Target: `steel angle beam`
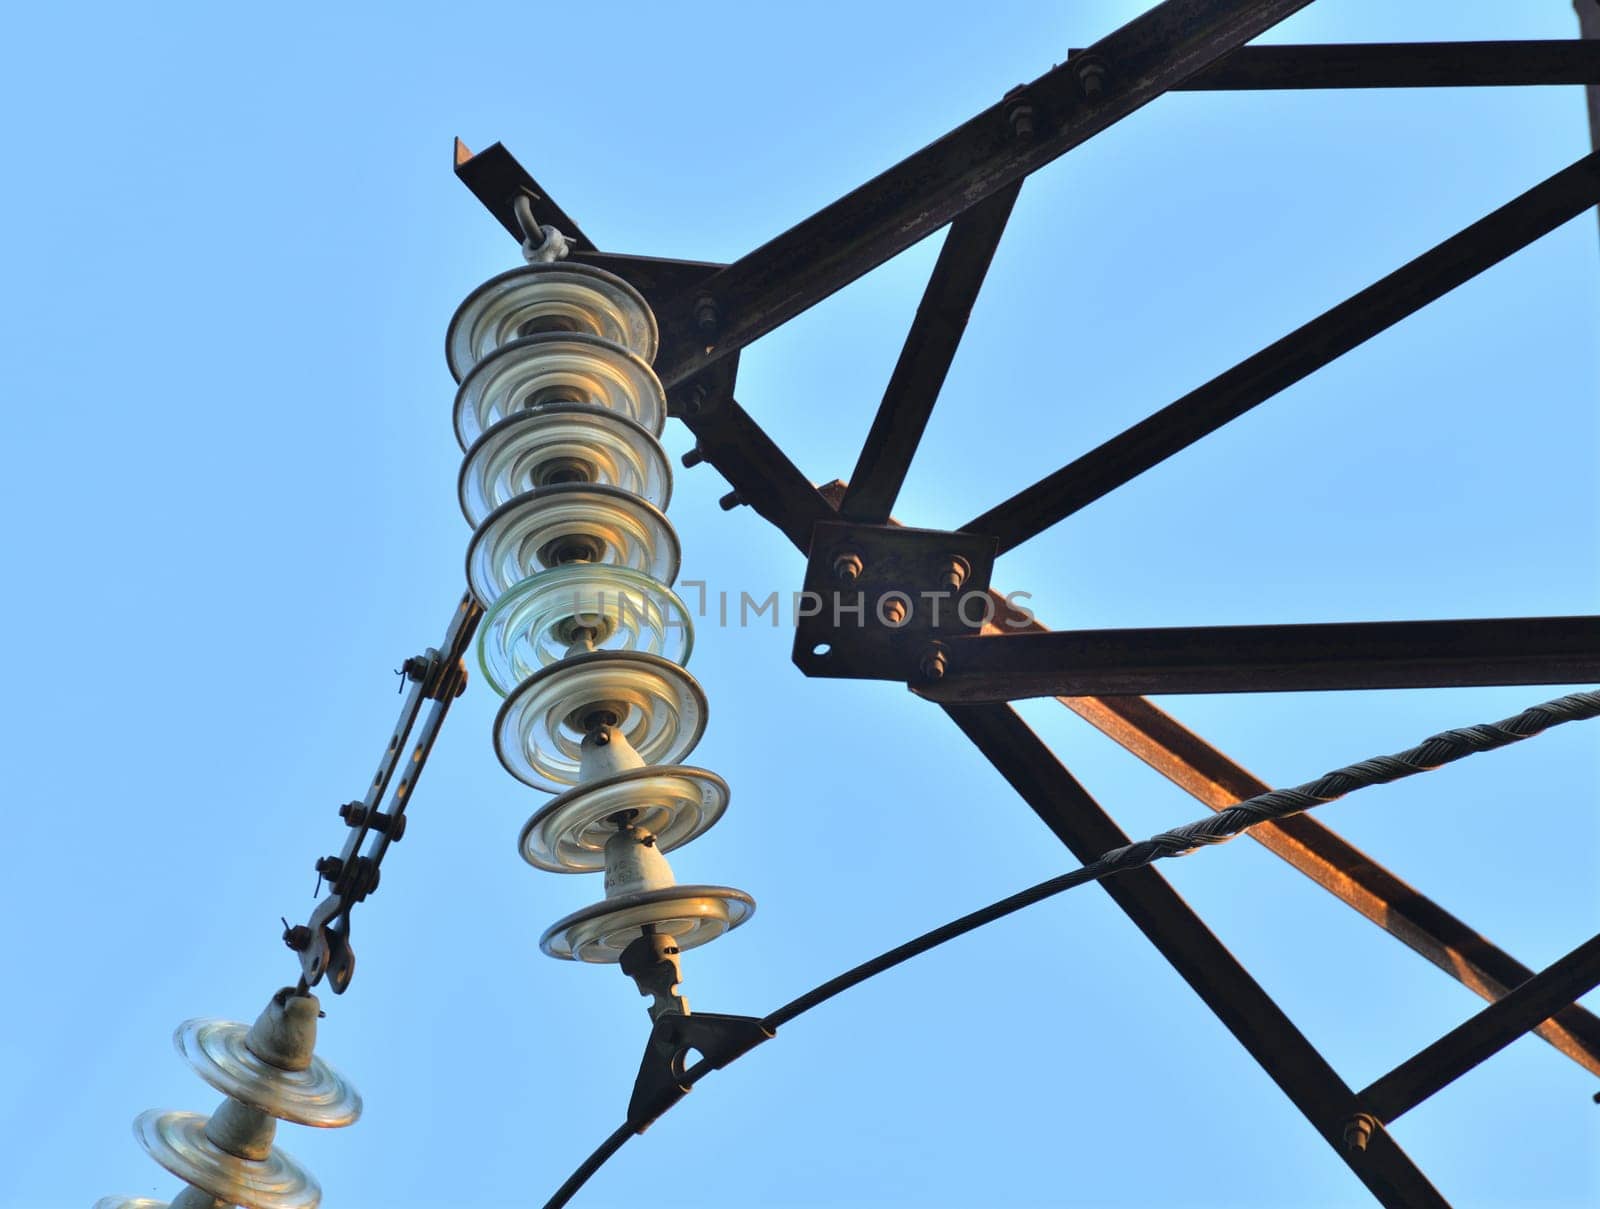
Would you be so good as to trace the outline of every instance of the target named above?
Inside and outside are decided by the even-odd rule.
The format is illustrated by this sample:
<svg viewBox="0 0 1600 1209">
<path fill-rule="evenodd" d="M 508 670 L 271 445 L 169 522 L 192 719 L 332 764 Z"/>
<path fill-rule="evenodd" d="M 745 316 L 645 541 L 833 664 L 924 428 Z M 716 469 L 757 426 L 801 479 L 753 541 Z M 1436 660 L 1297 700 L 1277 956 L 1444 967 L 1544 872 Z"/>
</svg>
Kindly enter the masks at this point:
<svg viewBox="0 0 1600 1209">
<path fill-rule="evenodd" d="M 1347 1150 L 1343 1136 L 1353 1098 L 1345 1083 L 1272 999 L 1157 871 L 1146 868 L 1110 877 L 1099 884 L 1170 963 L 1376 1197 L 1385 1206 L 1441 1206 L 1447 1203 L 1393 1140 L 1378 1125 L 1363 1152 Z M 1075 856 L 1086 863 L 1129 839 L 1009 705 L 946 704 L 944 710 Z"/>
<path fill-rule="evenodd" d="M 1019 180 L 956 218 L 949 230 L 838 510 L 844 519 L 879 524 L 887 521 L 963 335 L 970 314 L 1021 187 Z"/>
<path fill-rule="evenodd" d="M 1032 697 L 1342 690 L 1528 684 L 1577 684 L 1600 680 L 1600 616 L 1056 631 L 950 637 L 945 664 L 935 676 L 922 671 L 910 682 L 918 694 L 937 701 L 1005 701 Z"/>
<path fill-rule="evenodd" d="M 474 153 L 457 137 L 454 144 L 454 171 L 458 179 L 462 181 L 509 234 L 521 244 L 523 235 L 514 213 L 513 204 L 518 197 L 526 196 L 531 200 L 533 216 L 542 225 L 553 225 L 565 236 L 575 251 L 594 250 L 596 246 L 577 224 L 545 191 L 501 143 L 496 142 L 482 152 Z"/>
<path fill-rule="evenodd" d="M 1435 43 L 1383 43 L 1244 46 L 1175 87 L 1173 91 L 1208 91 L 1570 85 L 1600 85 L 1600 45 L 1580 40 L 1524 40 Z M 1084 51 L 1069 50 L 1069 61 Z"/>
<path fill-rule="evenodd" d="M 1600 198 L 1600 152 L 1581 159 L 1393 273 L 961 527 L 966 530 L 997 535 L 1002 554 L 1220 428 L 1594 205 Z"/>
<path fill-rule="evenodd" d="M 661 309 L 664 353 L 656 368 L 670 386 L 759 338 L 950 222 L 958 215 L 1064 154 L 1305 6 L 1310 0 L 1166 0 L 1101 40 L 1075 63 L 1060 65 L 774 239 L 731 264 Z"/>
<path fill-rule="evenodd" d="M 564 210 L 500 142 L 475 155 L 459 139 L 455 140 L 455 173 L 502 226 L 520 243 L 523 237 L 513 211 L 513 201 L 521 195 L 530 198 L 533 216 L 542 225 L 552 225 L 567 238 L 572 249 L 569 259 L 610 271 L 635 286 L 654 310 L 725 266 L 718 263 L 651 257 L 601 251 Z"/>
<path fill-rule="evenodd" d="M 1392 1121 L 1562 1009 L 1574 1004 L 1576 999 L 1600 984 L 1600 935 L 1590 939 L 1370 1085 L 1357 1096 L 1357 1108 L 1384 1122 Z"/>
<path fill-rule="evenodd" d="M 1496 1001 L 1533 976 L 1532 970 L 1311 815 L 1299 815 L 1251 828 L 1245 834 L 1487 1001 Z M 1062 697 L 1059 702 L 1212 810 L 1218 810 L 1268 791 L 1270 787 L 1143 697 Z M 1600 1019 L 1576 1004 L 1561 1008 L 1534 1030 L 1541 1038 L 1592 1074 L 1600 1075 Z"/>
</svg>

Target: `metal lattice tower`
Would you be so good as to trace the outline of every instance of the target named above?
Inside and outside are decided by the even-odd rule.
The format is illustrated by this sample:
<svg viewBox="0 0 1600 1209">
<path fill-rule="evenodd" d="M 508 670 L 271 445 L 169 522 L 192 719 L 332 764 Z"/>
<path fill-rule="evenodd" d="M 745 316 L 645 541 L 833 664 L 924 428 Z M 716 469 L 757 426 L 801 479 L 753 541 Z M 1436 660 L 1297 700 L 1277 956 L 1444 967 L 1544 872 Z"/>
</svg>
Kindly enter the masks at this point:
<svg viewBox="0 0 1600 1209">
<path fill-rule="evenodd" d="M 883 969 L 1040 898 L 1101 877 L 1110 895 L 1382 1205 L 1446 1204 L 1388 1131 L 1393 1121 L 1531 1030 L 1587 1071 L 1600 1075 L 1600 1021 L 1575 1001 L 1600 982 L 1600 937 L 1536 973 L 1302 811 L 1323 801 L 1597 712 L 1600 698 L 1580 693 L 1492 727 L 1468 728 L 1288 791 L 1275 791 L 1151 704 L 1147 694 L 1572 684 L 1600 680 L 1600 620 L 1597 616 L 1051 631 L 990 583 L 996 559 L 1208 435 L 1600 202 L 1600 151 L 1585 156 L 1239 364 L 952 531 L 901 526 L 891 512 L 1026 177 L 1169 91 L 1583 85 L 1600 142 L 1600 0 L 1575 0 L 1584 39 L 1562 42 L 1317 46 L 1247 46 L 1310 0 L 1167 0 L 775 239 L 726 265 L 603 252 L 503 146 L 456 150 L 454 171 L 523 249 L 528 265 L 490 280 L 461 305 L 448 338 L 469 545 L 467 590 L 440 645 L 405 663 L 410 689 L 367 794 L 342 808 L 344 848 L 316 864 L 330 888 L 305 924 L 285 927 L 301 981 L 277 994 L 254 1027 L 193 1020 L 178 1030 L 179 1048 L 226 1099 L 215 1115 L 145 1114 L 135 1128 L 154 1157 L 189 1185 L 172 1205 L 312 1209 L 317 1183 L 272 1145 L 275 1118 L 331 1127 L 355 1120 L 360 1098 L 312 1053 L 320 983 L 341 994 L 353 976 L 350 911 L 371 894 L 449 705 L 466 687 L 465 655 L 476 635 L 486 681 L 503 696 L 494 746 L 514 777 L 555 794 L 521 830 L 523 858 L 548 872 L 605 872 L 605 898 L 551 925 L 540 944 L 551 956 L 619 964 L 651 999 L 651 1031 L 625 1120 L 549 1202 L 563 1205 L 597 1167 L 708 1074 L 773 1038 L 782 1024 Z M 720 819 L 730 794 L 718 775 L 679 763 L 698 739 L 707 704 L 687 671 L 688 611 L 673 593 L 678 539 L 664 516 L 672 480 L 657 438 L 670 415 L 697 439 L 684 465 L 708 465 L 729 482 L 724 508 L 752 507 L 808 558 L 792 661 L 808 677 L 895 680 L 944 712 L 1085 867 L 916 939 L 762 1017 L 693 1013 L 678 991 L 678 954 L 745 921 L 754 902 L 727 886 L 677 885 L 664 857 Z M 1490 1003 L 1481 1012 L 1362 1089 L 1351 1088 L 1149 863 L 1243 831 Z M 734 398 L 740 350 L 942 227 L 949 230 L 849 482 L 812 484 Z M 1009 704 L 1052 697 L 1218 813 L 1135 845 Z"/>
</svg>

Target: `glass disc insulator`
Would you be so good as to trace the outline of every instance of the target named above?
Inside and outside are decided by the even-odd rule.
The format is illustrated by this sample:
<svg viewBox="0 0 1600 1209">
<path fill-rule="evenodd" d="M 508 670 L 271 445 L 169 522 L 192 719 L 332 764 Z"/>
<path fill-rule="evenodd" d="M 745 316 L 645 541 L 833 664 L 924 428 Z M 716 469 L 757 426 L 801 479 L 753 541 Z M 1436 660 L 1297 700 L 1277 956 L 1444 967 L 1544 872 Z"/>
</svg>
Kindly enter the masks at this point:
<svg viewBox="0 0 1600 1209">
<path fill-rule="evenodd" d="M 604 845 L 617 832 L 619 815 L 631 825 L 652 835 L 663 854 L 694 840 L 719 820 L 728 805 L 729 791 L 724 779 L 703 769 L 683 766 L 646 766 L 578 786 L 553 799 L 524 824 L 519 843 L 523 858 L 535 867 L 552 872 L 601 872 L 605 867 Z"/>
<path fill-rule="evenodd" d="M 531 786 L 553 792 L 578 783 L 584 716 L 603 704 L 621 712 L 615 724 L 646 764 L 674 764 L 694 748 L 705 728 L 707 704 L 699 683 L 680 666 L 658 656 L 635 652 L 596 651 L 569 658 L 529 676 L 503 703 L 494 723 L 494 744 L 501 763 L 513 776 Z"/>
<path fill-rule="evenodd" d="M 681 885 L 610 898 L 567 916 L 547 929 L 540 941 L 540 949 L 551 957 L 595 963 L 618 962 L 624 949 L 648 929 L 673 936 L 683 951 L 709 942 L 745 922 L 754 913 L 755 903 L 747 893 L 727 887 L 704 885 Z"/>
<path fill-rule="evenodd" d="M 650 362 L 656 356 L 658 335 L 655 317 L 642 296 L 624 280 L 603 270 L 571 262 L 540 264 L 514 269 L 484 282 L 458 307 L 447 328 L 447 361 L 458 382 L 481 360 L 506 343 L 535 331 L 569 331 L 594 335 L 621 346 Z"/>
<path fill-rule="evenodd" d="M 491 687 L 503 697 L 535 671 L 567 658 L 586 630 L 595 649 L 643 651 L 682 664 L 686 662 L 694 642 L 689 608 L 669 587 L 637 571 L 599 563 L 572 563 L 545 570 L 504 592 L 485 615 L 477 637 L 480 664 Z"/>
<path fill-rule="evenodd" d="M 475 441 L 464 460 L 457 487 L 461 506 L 469 524 L 476 526 L 495 508 L 551 479 L 552 474 L 582 475 L 581 481 L 612 487 L 642 497 L 662 511 L 669 505 L 672 483 L 671 468 L 657 439 L 638 423 L 617 413 L 579 404 L 551 404 L 498 421 Z"/>
<path fill-rule="evenodd" d="M 665 390 L 647 363 L 627 350 L 592 336 L 550 334 L 523 338 L 504 346 L 474 367 L 458 388 L 453 411 L 455 432 L 464 451 L 488 428 L 505 418 L 551 402 L 576 402 L 624 414 L 658 436 L 663 429 L 666 412 Z"/>
<path fill-rule="evenodd" d="M 198 1113 L 149 1111 L 141 1114 L 134 1122 L 135 1135 L 153 1159 L 171 1173 L 228 1204 L 254 1209 L 314 1209 L 321 1201 L 321 1188 L 314 1177 L 281 1149 L 274 1147 L 265 1161 L 240 1159 L 212 1143 L 204 1134 L 207 1118 Z"/>
<path fill-rule="evenodd" d="M 288 1071 L 258 1058 L 244 1043 L 250 1027 L 241 1023 L 212 1019 L 190 1019 L 179 1026 L 173 1037 L 177 1049 L 206 1082 L 217 1090 L 280 1119 L 304 1125 L 329 1128 L 347 1126 L 359 1118 L 363 1102 L 353 1086 L 321 1058 L 313 1056 L 308 1070 Z"/>
<path fill-rule="evenodd" d="M 676 533 L 660 510 L 640 498 L 614 488 L 581 484 L 557 484 L 526 493 L 493 511 L 476 530 L 467 549 L 466 576 L 475 598 L 487 609 L 512 587 L 548 569 L 578 560 L 628 568 L 669 586 L 679 570 L 680 549 Z"/>
</svg>

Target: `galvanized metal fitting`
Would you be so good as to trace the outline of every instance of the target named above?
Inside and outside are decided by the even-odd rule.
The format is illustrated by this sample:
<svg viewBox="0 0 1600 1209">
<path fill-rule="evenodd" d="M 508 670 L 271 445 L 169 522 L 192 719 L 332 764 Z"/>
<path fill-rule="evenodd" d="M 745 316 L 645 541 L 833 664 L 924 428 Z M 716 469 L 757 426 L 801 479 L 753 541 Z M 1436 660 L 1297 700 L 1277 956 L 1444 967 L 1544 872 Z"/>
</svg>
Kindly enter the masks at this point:
<svg viewBox="0 0 1600 1209">
<path fill-rule="evenodd" d="M 623 951 L 619 963 L 622 972 L 634 980 L 641 995 L 653 998 L 648 1011 L 653 1020 L 670 1013 L 686 1016 L 690 1014 L 689 1004 L 679 991 L 682 974 L 679 960 L 680 948 L 675 937 L 662 933 L 648 933 L 631 942 Z"/>
<path fill-rule="evenodd" d="M 369 809 L 360 801 L 346 802 L 340 809 L 340 816 L 350 827 L 357 828 L 365 826 L 387 836 L 396 843 L 402 839 L 406 828 L 407 816 L 390 814 L 374 809 Z"/>
</svg>

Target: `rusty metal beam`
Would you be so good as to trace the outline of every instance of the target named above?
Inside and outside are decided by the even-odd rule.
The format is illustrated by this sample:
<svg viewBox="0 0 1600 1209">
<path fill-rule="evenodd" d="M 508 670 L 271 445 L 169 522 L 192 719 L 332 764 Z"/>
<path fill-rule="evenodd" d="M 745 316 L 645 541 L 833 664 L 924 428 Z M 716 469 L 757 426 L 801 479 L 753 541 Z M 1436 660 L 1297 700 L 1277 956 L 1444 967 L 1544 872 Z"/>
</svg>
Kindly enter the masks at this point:
<svg viewBox="0 0 1600 1209">
<path fill-rule="evenodd" d="M 1352 1099 L 1349 1088 L 1279 1007 L 1158 872 L 1143 868 L 1099 883 L 1208 1006 L 1382 1204 L 1410 1209 L 1447 1203 L 1380 1126 L 1362 1153 L 1348 1151 L 1343 1137 Z M 1009 705 L 944 705 L 947 714 L 1077 858 L 1086 863 L 1129 839 Z"/>
<path fill-rule="evenodd" d="M 1494 1001 L 1534 975 L 1532 970 L 1310 815 L 1303 815 L 1250 829 L 1246 834 L 1484 999 Z M 1143 697 L 1057 697 L 1057 701 L 1211 809 L 1219 810 L 1272 788 Z M 1600 1076 L 1600 1018 L 1575 1005 L 1563 1009 L 1535 1030 L 1549 1044 L 1590 1072 Z M 1050 633 L 1036 617 L 1012 606 L 998 591 L 989 592 L 995 615 L 985 634 Z M 817 489 L 831 507 L 842 497 L 846 485 L 836 480 Z"/>
<path fill-rule="evenodd" d="M 1600 198 L 1600 153 L 1593 152 L 1374 284 L 1176 401 L 962 526 L 965 530 L 999 536 L 1001 553 L 1020 544 L 1213 432 L 1594 205 Z"/>
<path fill-rule="evenodd" d="M 1494 1002 L 1534 975 L 1533 971 L 1312 816 L 1302 815 L 1252 828 L 1247 835 L 1484 999 Z M 1270 790 L 1269 786 L 1142 697 L 1062 697 L 1060 703 L 1211 809 L 1218 810 Z M 1591 1073 L 1600 1076 L 1600 1018 L 1575 1005 L 1561 1009 L 1534 1030 L 1549 1044 Z"/>
<path fill-rule="evenodd" d="M 1302 815 L 1253 828 L 1246 834 L 1481 997 L 1492 1002 L 1533 976 L 1532 970 L 1310 815 Z M 1209 808 L 1218 810 L 1268 791 L 1271 787 L 1143 697 L 1059 697 L 1061 704 Z M 1600 1075 L 1600 1019 L 1580 1006 L 1567 1006 L 1534 1030 L 1554 1048 L 1593 1074 Z M 999 592 L 989 592 L 996 611 L 988 633 L 1049 632 L 1037 618 L 1010 605 Z M 843 485 L 834 483 L 820 489 L 825 498 L 836 499 Z"/>
<path fill-rule="evenodd" d="M 1177 86 L 1174 91 L 1520 86 L 1600 84 L 1600 47 L 1577 40 L 1520 40 L 1437 43 L 1381 43 L 1244 46 Z M 1069 50 L 1069 61 L 1083 51 Z M 1595 0 L 1578 0 L 1580 9 Z"/>
<path fill-rule="evenodd" d="M 963 335 L 974 304 L 1021 187 L 1020 179 L 957 217 L 949 230 L 839 508 L 842 519 L 877 524 L 888 518 Z"/>
<path fill-rule="evenodd" d="M 655 368 L 669 387 L 692 376 L 722 356 L 741 349 L 946 224 L 972 206 L 1054 160 L 1302 8 L 1310 0 L 1166 0 L 1091 46 L 1093 57 L 1058 66 L 919 151 L 669 303 L 660 312 L 663 352 Z"/>
<path fill-rule="evenodd" d="M 1600 935 L 1595 936 L 1371 1084 L 1357 1096 L 1357 1108 L 1386 1123 L 1391 1122 L 1568 1005 L 1600 983 Z"/>
<path fill-rule="evenodd" d="M 1174 627 L 949 636 L 943 639 L 947 662 L 936 678 L 924 672 L 911 682 L 918 694 L 935 701 L 1007 701 L 1033 697 L 1342 690 L 1529 684 L 1575 684 L 1600 680 L 1600 616 L 1250 626 Z"/>
</svg>

